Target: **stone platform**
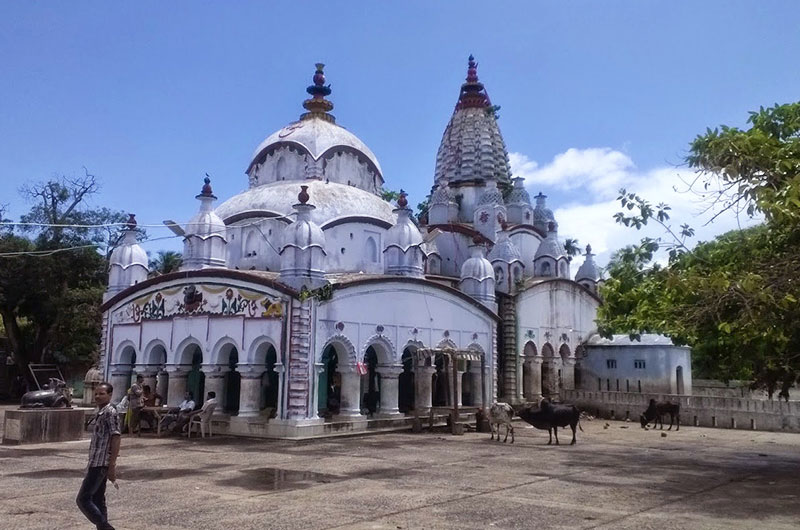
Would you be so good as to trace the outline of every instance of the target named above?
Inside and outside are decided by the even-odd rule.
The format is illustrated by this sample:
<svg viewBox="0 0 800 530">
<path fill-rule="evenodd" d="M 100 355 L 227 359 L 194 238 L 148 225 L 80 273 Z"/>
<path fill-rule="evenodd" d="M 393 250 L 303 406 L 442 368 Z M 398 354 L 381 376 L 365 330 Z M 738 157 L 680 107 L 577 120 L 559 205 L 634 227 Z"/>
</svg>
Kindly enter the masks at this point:
<svg viewBox="0 0 800 530">
<path fill-rule="evenodd" d="M 84 430 L 86 408 L 62 408 L 60 409 L 11 409 L 5 411 L 2 443 L 6 445 L 33 444 L 39 443 L 81 440 Z"/>
</svg>

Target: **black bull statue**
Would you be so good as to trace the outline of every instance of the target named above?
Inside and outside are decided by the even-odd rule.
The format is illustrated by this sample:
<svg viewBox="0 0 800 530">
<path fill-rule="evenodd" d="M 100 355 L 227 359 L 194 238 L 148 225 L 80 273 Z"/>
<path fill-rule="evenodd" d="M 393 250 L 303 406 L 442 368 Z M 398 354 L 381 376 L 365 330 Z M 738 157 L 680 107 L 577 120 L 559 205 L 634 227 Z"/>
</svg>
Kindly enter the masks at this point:
<svg viewBox="0 0 800 530">
<path fill-rule="evenodd" d="M 72 405 L 72 400 L 71 389 L 67 387 L 65 382 L 59 379 L 51 378 L 47 389 L 45 389 L 27 392 L 22 396 L 20 408 L 70 408 Z"/>
</svg>

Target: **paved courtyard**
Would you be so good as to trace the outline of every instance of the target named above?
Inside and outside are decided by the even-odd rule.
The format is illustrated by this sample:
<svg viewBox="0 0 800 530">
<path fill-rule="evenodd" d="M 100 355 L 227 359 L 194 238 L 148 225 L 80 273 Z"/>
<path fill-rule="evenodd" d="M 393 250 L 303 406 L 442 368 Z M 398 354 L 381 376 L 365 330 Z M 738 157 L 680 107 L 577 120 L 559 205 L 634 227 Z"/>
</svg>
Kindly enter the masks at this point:
<svg viewBox="0 0 800 530">
<path fill-rule="evenodd" d="M 616 529 L 741 528 L 797 529 L 800 525 L 800 435 L 707 429 L 686 427 L 665 437 L 627 422 L 584 421 L 577 446 L 546 446 L 547 434 L 518 424 L 515 445 L 490 442 L 488 434 L 386 434 L 354 438 L 339 438 L 296 443 L 216 437 L 210 440 L 124 438 L 120 462 L 120 491 L 108 491 L 112 523 L 119 529 L 168 529 L 357 528 L 361 529 L 474 528 L 612 528 Z M 11 529 L 91 529 L 73 502 L 83 474 L 89 441 L 0 449 L 0 527 Z"/>
</svg>

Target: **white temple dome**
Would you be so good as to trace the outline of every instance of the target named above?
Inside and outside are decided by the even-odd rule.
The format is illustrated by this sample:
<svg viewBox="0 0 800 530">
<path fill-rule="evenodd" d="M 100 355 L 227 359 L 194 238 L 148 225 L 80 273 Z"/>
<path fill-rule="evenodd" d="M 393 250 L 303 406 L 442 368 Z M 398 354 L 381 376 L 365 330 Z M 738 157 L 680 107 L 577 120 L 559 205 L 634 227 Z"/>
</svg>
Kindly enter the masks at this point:
<svg viewBox="0 0 800 530">
<path fill-rule="evenodd" d="M 460 280 L 472 279 L 481 282 L 488 279 L 494 280 L 495 276 L 492 264 L 484 257 L 482 248 L 474 244 L 473 249 L 472 256 L 465 261 L 461 267 Z"/>
<path fill-rule="evenodd" d="M 108 261 L 110 266 L 117 266 L 124 270 L 135 265 L 142 265 L 146 270 L 149 266 L 149 260 L 146 251 L 138 243 L 136 236 L 136 223 L 134 214 L 129 214 L 129 219 L 126 226 L 127 229 L 120 244 L 113 250 Z"/>
<path fill-rule="evenodd" d="M 302 182 L 308 186 L 316 208 L 311 213 L 311 220 L 324 228 L 325 224 L 338 219 L 361 216 L 380 220 L 392 225 L 396 222 L 392 205 L 374 194 L 355 187 L 333 182 L 324 182 L 310 179 Z M 288 216 L 293 213 L 292 204 L 296 203 L 298 182 L 294 181 L 282 181 L 252 188 L 232 197 L 220 205 L 216 210 L 216 214 L 228 224 L 250 217 Z"/>
<path fill-rule="evenodd" d="M 595 282 L 599 280 L 600 276 L 600 272 L 593 258 L 594 254 L 592 254 L 590 245 L 586 245 L 585 261 L 579 268 L 576 275 L 575 281 L 588 280 Z"/>
</svg>

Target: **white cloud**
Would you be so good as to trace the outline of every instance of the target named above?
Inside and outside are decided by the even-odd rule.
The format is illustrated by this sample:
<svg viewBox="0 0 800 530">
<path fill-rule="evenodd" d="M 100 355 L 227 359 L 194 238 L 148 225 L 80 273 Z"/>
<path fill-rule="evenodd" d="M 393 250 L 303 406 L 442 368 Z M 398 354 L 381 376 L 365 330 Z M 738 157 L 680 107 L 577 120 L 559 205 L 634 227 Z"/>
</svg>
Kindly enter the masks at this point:
<svg viewBox="0 0 800 530">
<path fill-rule="evenodd" d="M 703 226 L 715 212 L 704 212 L 705 206 L 695 195 L 686 192 L 686 183 L 696 176 L 691 170 L 663 167 L 640 171 L 627 154 L 608 148 L 594 148 L 584 149 L 570 148 L 565 152 L 555 156 L 551 162 L 543 166 L 520 153 L 510 153 L 510 159 L 514 175 L 523 177 L 530 192 L 568 191 L 573 200 L 565 204 L 549 204 L 559 222 L 559 238 L 577 238 L 582 247 L 590 243 L 600 265 L 605 265 L 613 252 L 627 245 L 638 242 L 642 237 L 661 237 L 665 241 L 672 239 L 660 225 L 652 224 L 640 230 L 619 225 L 612 216 L 623 209 L 616 199 L 620 187 L 636 193 L 652 204 L 663 202 L 670 205 L 670 223 L 676 233 L 684 222 L 696 229 L 696 235 L 689 243 L 708 240 L 721 233 L 743 226 L 749 226 L 759 221 L 743 217 L 739 220 L 733 212 L 725 212 L 711 224 Z M 582 263 L 582 259 L 577 257 L 577 264 Z"/>
</svg>

